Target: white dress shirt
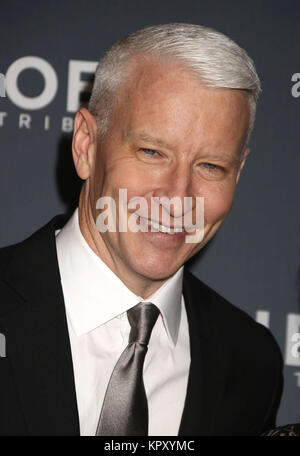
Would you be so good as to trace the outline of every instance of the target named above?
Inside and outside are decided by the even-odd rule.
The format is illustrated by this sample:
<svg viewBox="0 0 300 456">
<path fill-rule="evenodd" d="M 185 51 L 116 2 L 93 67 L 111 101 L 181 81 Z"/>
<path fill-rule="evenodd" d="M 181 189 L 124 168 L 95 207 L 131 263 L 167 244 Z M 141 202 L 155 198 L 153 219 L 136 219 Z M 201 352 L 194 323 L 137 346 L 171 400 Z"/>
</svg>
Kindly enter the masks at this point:
<svg viewBox="0 0 300 456">
<path fill-rule="evenodd" d="M 95 434 L 104 397 L 112 371 L 122 352 L 127 347 L 130 328 L 126 311 L 142 301 L 154 303 L 161 312 L 153 328 L 144 365 L 143 375 L 149 410 L 149 436 L 174 436 L 178 435 L 185 399 L 190 363 L 190 351 L 188 325 L 182 290 L 183 266 L 151 296 L 145 300 L 131 292 L 125 285 L 93 251 L 88 245 L 81 232 L 78 219 L 78 208 L 73 215 L 63 229 L 56 232 L 56 242 L 59 266 L 66 310 L 72 355 L 81 435 L 86 436 Z"/>
</svg>

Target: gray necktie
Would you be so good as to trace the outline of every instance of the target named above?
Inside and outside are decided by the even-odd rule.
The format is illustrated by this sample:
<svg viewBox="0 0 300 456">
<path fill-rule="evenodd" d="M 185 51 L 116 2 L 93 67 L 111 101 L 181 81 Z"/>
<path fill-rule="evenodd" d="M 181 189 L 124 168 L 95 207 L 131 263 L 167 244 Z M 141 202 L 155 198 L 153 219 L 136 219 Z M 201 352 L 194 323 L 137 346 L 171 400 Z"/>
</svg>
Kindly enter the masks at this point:
<svg viewBox="0 0 300 456">
<path fill-rule="evenodd" d="M 154 304 L 142 302 L 127 311 L 128 319 L 131 326 L 128 345 L 121 355 L 112 373 L 106 392 L 100 416 L 96 433 L 97 436 L 127 436 L 148 435 L 148 406 L 143 379 L 143 368 L 145 356 L 148 349 L 148 345 L 152 330 L 159 314 L 159 310 Z"/>
</svg>

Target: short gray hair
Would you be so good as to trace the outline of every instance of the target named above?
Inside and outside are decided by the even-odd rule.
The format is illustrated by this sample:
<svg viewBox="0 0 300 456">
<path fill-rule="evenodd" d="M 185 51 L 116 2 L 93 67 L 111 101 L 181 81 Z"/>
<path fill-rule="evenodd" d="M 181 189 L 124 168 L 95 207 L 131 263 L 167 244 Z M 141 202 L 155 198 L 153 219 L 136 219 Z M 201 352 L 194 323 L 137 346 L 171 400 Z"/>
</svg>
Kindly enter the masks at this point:
<svg viewBox="0 0 300 456">
<path fill-rule="evenodd" d="M 125 81 L 133 62 L 133 58 L 141 54 L 162 58 L 166 58 L 176 61 L 188 70 L 196 74 L 203 85 L 212 88 L 218 88 L 239 89 L 247 91 L 249 96 L 249 109 L 250 119 L 247 137 L 245 145 L 248 143 L 254 124 L 257 101 L 261 90 L 260 81 L 253 62 L 244 49 L 240 47 L 232 40 L 225 35 L 211 28 L 198 25 L 183 23 L 171 23 L 147 27 L 137 31 L 116 42 L 104 55 L 99 62 L 95 74 L 94 84 L 88 107 L 89 111 L 96 118 L 99 136 L 103 137 L 107 133 L 109 119 L 113 109 L 118 89 Z"/>
</svg>

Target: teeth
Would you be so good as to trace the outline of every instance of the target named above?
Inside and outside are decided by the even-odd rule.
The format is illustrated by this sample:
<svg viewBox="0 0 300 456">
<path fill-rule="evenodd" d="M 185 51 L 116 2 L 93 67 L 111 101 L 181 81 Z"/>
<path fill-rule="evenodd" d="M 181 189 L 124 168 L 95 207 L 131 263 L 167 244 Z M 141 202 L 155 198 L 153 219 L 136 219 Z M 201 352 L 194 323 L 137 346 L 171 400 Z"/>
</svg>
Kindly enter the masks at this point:
<svg viewBox="0 0 300 456">
<path fill-rule="evenodd" d="M 153 228 L 160 231 L 161 232 L 171 234 L 175 234 L 183 231 L 182 228 L 169 228 L 156 222 L 152 221 L 151 221 L 147 219 L 146 222 L 149 226 L 153 226 Z"/>
</svg>

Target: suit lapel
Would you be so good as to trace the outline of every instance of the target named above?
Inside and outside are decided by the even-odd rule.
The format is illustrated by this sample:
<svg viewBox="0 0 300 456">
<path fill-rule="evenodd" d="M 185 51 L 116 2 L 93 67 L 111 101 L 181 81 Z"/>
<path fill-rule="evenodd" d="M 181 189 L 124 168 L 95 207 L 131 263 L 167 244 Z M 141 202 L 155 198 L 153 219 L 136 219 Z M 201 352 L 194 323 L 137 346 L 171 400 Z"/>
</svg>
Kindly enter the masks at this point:
<svg viewBox="0 0 300 456">
<path fill-rule="evenodd" d="M 79 435 L 79 424 L 72 361 L 64 303 L 57 260 L 54 232 L 55 226 L 60 219 L 56 217 L 48 225 L 18 246 L 6 277 L 6 309 L 10 304 L 15 309 L 1 318 L 7 343 L 7 356 L 10 360 L 15 377 L 15 381 L 29 434 L 34 435 Z"/>
<path fill-rule="evenodd" d="M 187 271 L 185 271 L 183 286 L 183 291 L 187 313 L 189 328 L 190 339 L 191 361 L 185 404 L 179 431 L 179 435 L 213 435 L 217 433 L 215 425 L 215 421 L 222 398 L 224 395 L 229 369 L 229 356 L 225 348 L 219 338 L 217 329 L 214 321 L 212 309 L 212 295 L 208 288 Z"/>
</svg>

